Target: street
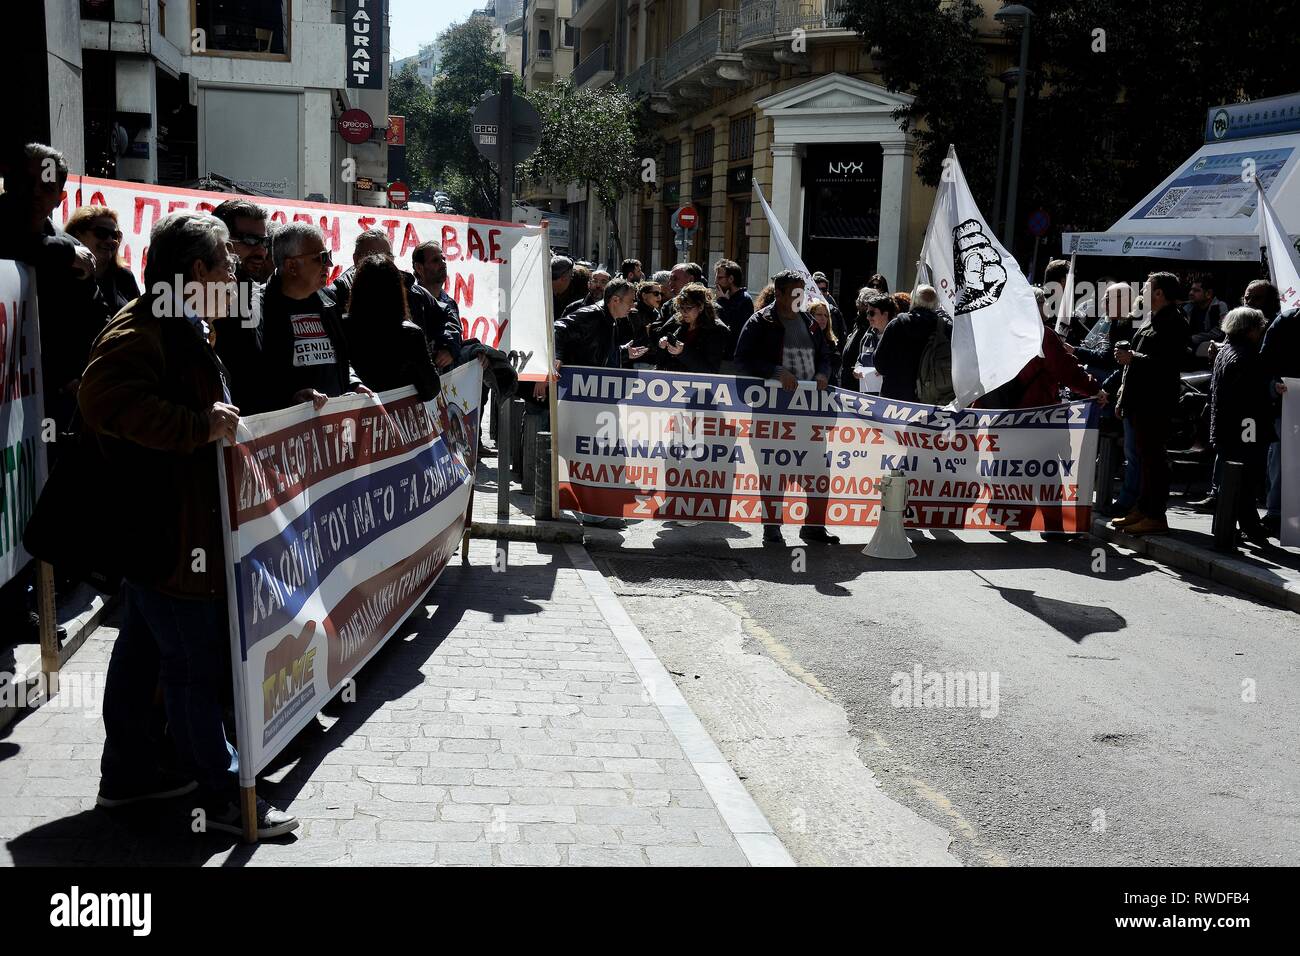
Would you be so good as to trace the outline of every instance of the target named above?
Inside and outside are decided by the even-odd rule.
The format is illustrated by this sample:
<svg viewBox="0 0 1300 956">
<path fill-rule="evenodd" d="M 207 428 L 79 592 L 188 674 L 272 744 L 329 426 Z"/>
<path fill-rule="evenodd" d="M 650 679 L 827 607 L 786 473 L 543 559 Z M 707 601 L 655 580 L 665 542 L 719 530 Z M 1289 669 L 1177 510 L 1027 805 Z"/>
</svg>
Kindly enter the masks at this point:
<svg viewBox="0 0 1300 956">
<path fill-rule="evenodd" d="M 878 562 L 859 553 L 870 534 L 841 530 L 845 544 L 806 549 L 806 571 L 797 571 L 796 533 L 787 528 L 787 549 L 765 548 L 737 527 L 640 523 L 621 534 L 595 529 L 587 545 L 628 610 L 799 863 L 946 862 L 933 831 L 947 831 L 950 859 L 969 865 L 1295 865 L 1300 858 L 1295 740 L 1300 727 L 1295 680 L 1300 624 L 1293 616 L 1192 575 L 1181 575 L 1090 539 L 1067 544 L 1041 542 L 1035 534 L 911 533 L 918 556 L 914 561 Z M 892 675 L 918 666 L 924 671 L 986 672 L 997 677 L 997 712 L 985 718 L 977 707 L 894 707 Z M 1099 554 L 1106 570 L 1092 573 Z"/>
</svg>

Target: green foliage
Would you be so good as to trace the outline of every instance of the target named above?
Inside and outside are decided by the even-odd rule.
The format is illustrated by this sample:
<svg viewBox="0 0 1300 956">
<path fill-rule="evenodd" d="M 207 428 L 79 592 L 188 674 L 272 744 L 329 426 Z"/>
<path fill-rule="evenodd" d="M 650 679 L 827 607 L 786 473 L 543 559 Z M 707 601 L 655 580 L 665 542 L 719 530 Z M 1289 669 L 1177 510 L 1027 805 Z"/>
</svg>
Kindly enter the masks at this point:
<svg viewBox="0 0 1300 956">
<path fill-rule="evenodd" d="M 910 129 L 918 142 L 918 171 L 925 182 L 937 186 L 949 144 L 955 145 L 964 171 L 975 193 L 992 196 L 999 112 L 988 92 L 989 60 L 975 30 L 982 11 L 976 0 L 846 0 L 846 25 L 862 34 L 869 47 L 878 50 L 883 83 L 889 90 L 914 96 L 913 105 L 895 112 L 901 128 Z"/>
<path fill-rule="evenodd" d="M 631 99 L 623 88 L 614 86 L 599 89 L 577 88 L 566 78 L 525 94 L 542 118 L 542 141 L 533 156 L 517 170 L 522 179 L 551 179 L 562 183 L 573 182 L 589 185 L 614 226 L 614 257 L 621 256 L 621 241 L 617 228 L 616 211 L 619 201 L 632 190 L 641 188 L 645 161 L 654 157 L 659 149 L 643 107 Z"/>
<path fill-rule="evenodd" d="M 438 37 L 442 59 L 432 90 L 416 91 L 419 81 L 408 68 L 394 81 L 390 96 L 391 110 L 407 116 L 408 164 L 414 187 L 446 189 L 457 211 L 470 216 L 495 219 L 499 213 L 499 180 L 493 165 L 479 154 L 471 137 L 471 122 L 474 109 L 482 98 L 499 90 L 499 75 L 509 69 L 492 47 L 492 23 L 482 18 L 473 18 L 450 27 Z"/>
</svg>

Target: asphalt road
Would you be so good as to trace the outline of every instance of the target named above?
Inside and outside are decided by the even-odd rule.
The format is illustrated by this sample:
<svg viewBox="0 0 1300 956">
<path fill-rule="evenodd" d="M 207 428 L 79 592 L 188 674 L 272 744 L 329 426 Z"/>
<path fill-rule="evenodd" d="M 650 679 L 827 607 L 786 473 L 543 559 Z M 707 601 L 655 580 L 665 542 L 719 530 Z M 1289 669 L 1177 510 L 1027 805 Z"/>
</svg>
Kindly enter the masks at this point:
<svg viewBox="0 0 1300 956">
<path fill-rule="evenodd" d="M 1202 579 L 1174 572 L 1097 542 L 1045 543 L 1035 535 L 912 533 L 919 557 L 905 562 L 878 562 L 860 553 L 869 532 L 850 532 L 842 545 L 797 551 L 792 530 L 785 549 L 763 548 L 750 533 L 730 526 L 641 523 L 622 533 L 594 530 L 587 545 L 695 709 L 800 863 L 1127 864 L 1300 864 L 1300 688 L 1300 618 Z M 962 700 L 955 684 L 924 706 L 932 672 L 975 673 L 973 700 Z M 903 691 L 920 666 L 922 680 L 911 706 Z"/>
</svg>

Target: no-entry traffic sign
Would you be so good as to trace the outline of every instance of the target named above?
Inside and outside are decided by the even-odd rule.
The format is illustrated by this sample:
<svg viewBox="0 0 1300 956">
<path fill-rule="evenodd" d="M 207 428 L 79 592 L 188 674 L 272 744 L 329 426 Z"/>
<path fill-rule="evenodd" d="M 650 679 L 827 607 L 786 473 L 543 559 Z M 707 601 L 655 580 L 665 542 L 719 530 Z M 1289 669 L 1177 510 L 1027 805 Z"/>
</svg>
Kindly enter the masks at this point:
<svg viewBox="0 0 1300 956">
<path fill-rule="evenodd" d="M 679 208 L 676 215 L 677 222 L 680 227 L 687 230 L 695 228 L 698 223 L 698 213 L 693 205 L 687 204 Z"/>
<path fill-rule="evenodd" d="M 403 182 L 399 181 L 391 184 L 388 188 L 388 197 L 392 206 L 397 207 L 403 207 L 408 203 L 410 192 L 409 187 Z"/>
</svg>

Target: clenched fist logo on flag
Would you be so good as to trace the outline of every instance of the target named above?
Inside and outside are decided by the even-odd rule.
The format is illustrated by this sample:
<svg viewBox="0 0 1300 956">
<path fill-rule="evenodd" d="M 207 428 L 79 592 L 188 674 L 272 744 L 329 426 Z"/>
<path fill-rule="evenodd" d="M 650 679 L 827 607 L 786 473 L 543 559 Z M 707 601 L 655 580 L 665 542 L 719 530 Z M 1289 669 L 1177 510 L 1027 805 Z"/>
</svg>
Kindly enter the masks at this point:
<svg viewBox="0 0 1300 956">
<path fill-rule="evenodd" d="M 998 299 L 1007 281 L 1007 272 L 1002 263 L 1002 256 L 983 231 L 983 223 L 970 218 L 953 229 L 954 257 L 958 296 L 955 306 L 955 314 L 960 315 L 990 306 Z"/>
</svg>

